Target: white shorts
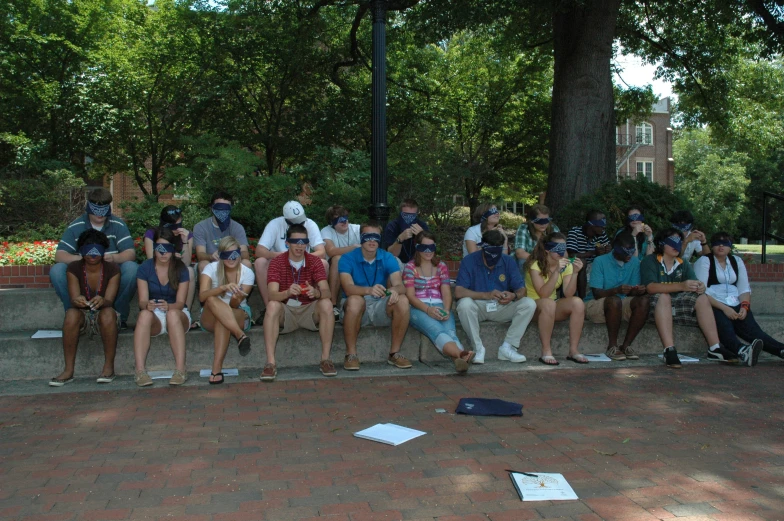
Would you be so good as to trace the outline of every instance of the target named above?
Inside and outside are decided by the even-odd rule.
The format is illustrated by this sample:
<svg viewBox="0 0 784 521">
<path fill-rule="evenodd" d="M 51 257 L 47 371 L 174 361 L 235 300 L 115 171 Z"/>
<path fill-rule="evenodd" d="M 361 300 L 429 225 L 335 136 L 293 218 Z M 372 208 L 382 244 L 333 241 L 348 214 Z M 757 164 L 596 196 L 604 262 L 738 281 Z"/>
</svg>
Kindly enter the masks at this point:
<svg viewBox="0 0 784 521">
<path fill-rule="evenodd" d="M 154 336 L 159 336 L 167 333 L 167 322 L 166 311 L 159 309 L 155 309 L 153 312 L 156 317 L 161 324 L 161 330 L 159 334 Z M 189 325 L 191 321 L 191 316 L 189 311 L 186 307 L 182 311 L 186 315 L 188 319 Z M 189 331 L 189 327 L 186 327 L 185 332 Z"/>
</svg>

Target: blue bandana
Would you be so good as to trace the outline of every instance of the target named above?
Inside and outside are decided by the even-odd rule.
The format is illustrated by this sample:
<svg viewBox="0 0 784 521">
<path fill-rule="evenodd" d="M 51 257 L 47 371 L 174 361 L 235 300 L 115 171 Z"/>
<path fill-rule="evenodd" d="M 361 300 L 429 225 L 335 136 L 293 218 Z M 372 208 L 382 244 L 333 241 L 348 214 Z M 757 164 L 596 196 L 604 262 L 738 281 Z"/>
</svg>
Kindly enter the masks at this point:
<svg viewBox="0 0 784 521">
<path fill-rule="evenodd" d="M 532 220 L 533 224 L 545 225 L 550 223 L 553 219 L 550 217 L 545 217 L 541 218 L 537 218 Z"/>
<path fill-rule="evenodd" d="M 493 267 L 500 261 L 502 254 L 503 250 L 503 246 L 491 246 L 485 245 L 482 249 L 483 255 L 485 262 L 489 267 Z"/>
<path fill-rule="evenodd" d="M 671 236 L 664 239 L 661 244 L 669 246 L 674 249 L 680 254 L 682 241 L 680 236 Z"/>
<path fill-rule="evenodd" d="M 301 245 L 308 245 L 309 243 L 309 238 L 298 238 L 294 239 L 287 239 L 286 242 L 290 244 Z"/>
<path fill-rule="evenodd" d="M 84 244 L 79 250 L 80 254 L 84 257 L 90 256 L 91 257 L 103 257 L 105 253 L 105 249 L 102 245 L 98 244 Z"/>
<path fill-rule="evenodd" d="M 727 240 L 719 240 L 711 242 L 711 248 L 718 246 L 725 246 L 729 248 L 733 248 L 733 244 L 731 241 Z"/>
<path fill-rule="evenodd" d="M 405 224 L 409 226 L 416 220 L 418 213 L 415 213 L 401 212 L 400 215 Z"/>
<path fill-rule="evenodd" d="M 606 218 L 602 218 L 602 219 L 589 220 L 588 223 L 592 226 L 601 227 L 603 228 L 607 226 L 607 222 Z"/>
<path fill-rule="evenodd" d="M 228 250 L 219 252 L 219 258 L 223 260 L 235 260 L 241 257 L 241 252 L 240 248 L 235 250 Z"/>
<path fill-rule="evenodd" d="M 689 223 L 679 224 L 671 223 L 673 227 L 685 233 L 689 233 L 691 231 L 693 224 Z"/>
<path fill-rule="evenodd" d="M 483 221 L 487 220 L 490 216 L 499 214 L 500 213 L 498 209 L 494 207 L 490 208 L 490 209 L 483 213 L 481 220 Z"/>
<path fill-rule="evenodd" d="M 544 244 L 546 251 L 555 253 L 562 257 L 565 255 L 567 248 L 566 243 L 558 242 L 548 242 Z"/>
<path fill-rule="evenodd" d="M 362 233 L 360 236 L 360 241 L 362 245 L 366 242 L 374 241 L 378 243 L 379 245 L 381 242 L 381 235 L 378 233 Z"/>
<path fill-rule="evenodd" d="M 218 222 L 218 226 L 222 232 L 227 230 L 230 224 L 230 218 L 232 206 L 231 204 L 223 203 L 216 203 L 212 205 L 212 212 Z"/>
<path fill-rule="evenodd" d="M 175 216 L 178 220 L 181 215 L 181 209 L 179 208 L 174 208 L 166 211 L 167 214 L 171 216 Z"/>
<path fill-rule="evenodd" d="M 170 243 L 155 243 L 154 250 L 162 255 L 169 253 L 174 253 L 175 249 L 174 245 Z"/>
<path fill-rule="evenodd" d="M 164 227 L 168 228 L 173 231 L 182 228 L 182 224 L 180 223 L 168 223 L 160 222 L 161 226 Z"/>
<path fill-rule="evenodd" d="M 436 250 L 436 244 L 434 243 L 432 244 L 417 244 L 415 247 L 416 251 L 423 253 L 431 252 L 435 252 Z"/>
<path fill-rule="evenodd" d="M 105 217 L 110 215 L 111 209 L 111 204 L 102 205 L 96 204 L 89 201 L 87 202 L 86 213 L 94 215 L 98 217 Z"/>
<path fill-rule="evenodd" d="M 643 214 L 639 213 L 635 213 L 627 216 L 627 222 L 631 223 L 632 222 L 637 221 L 641 221 L 645 220 Z"/>
<path fill-rule="evenodd" d="M 632 247 L 633 248 L 625 248 L 620 245 L 616 245 L 613 251 L 623 258 L 629 257 L 634 255 L 636 248 Z"/>
<path fill-rule="evenodd" d="M 344 223 L 349 221 L 348 216 L 343 216 L 335 218 L 331 221 L 331 225 L 333 228 L 339 224 Z"/>
</svg>

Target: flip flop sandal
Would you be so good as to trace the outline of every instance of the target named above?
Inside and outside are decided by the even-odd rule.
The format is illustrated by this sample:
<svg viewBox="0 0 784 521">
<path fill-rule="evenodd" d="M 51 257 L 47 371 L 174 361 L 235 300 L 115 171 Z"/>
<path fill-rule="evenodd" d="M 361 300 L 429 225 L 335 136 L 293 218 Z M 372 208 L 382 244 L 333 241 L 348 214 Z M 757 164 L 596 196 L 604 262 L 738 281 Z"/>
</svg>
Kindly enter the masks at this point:
<svg viewBox="0 0 784 521">
<path fill-rule="evenodd" d="M 69 377 L 71 378 L 64 379 L 52 378 L 49 382 L 49 386 L 54 387 L 61 387 L 65 385 L 74 381 L 74 377 Z"/>
<path fill-rule="evenodd" d="M 557 366 L 561 364 L 556 360 L 554 356 L 549 355 L 547 356 L 539 357 L 539 362 L 545 365 L 552 366 Z M 554 362 L 549 362 L 548 360 L 552 360 Z"/>
<path fill-rule="evenodd" d="M 215 381 L 210 379 L 209 384 L 214 385 L 223 384 L 224 382 L 224 373 L 220 372 L 218 373 L 211 373 L 212 377 L 216 377 L 220 376 L 220 380 Z"/>
<path fill-rule="evenodd" d="M 567 355 L 566 359 L 575 363 L 580 364 L 586 364 L 590 362 L 585 358 L 581 359 L 576 357 L 568 356 Z"/>
<path fill-rule="evenodd" d="M 247 356 L 251 349 L 251 343 L 249 338 L 245 335 L 238 339 L 237 344 L 240 356 Z"/>
<path fill-rule="evenodd" d="M 102 384 L 111 383 L 116 377 L 115 373 L 111 373 L 113 374 L 106 376 L 102 375 L 100 376 L 96 379 L 96 383 Z"/>
<path fill-rule="evenodd" d="M 200 328 L 200 324 L 199 321 L 197 321 L 190 324 L 189 330 L 192 330 Z"/>
</svg>

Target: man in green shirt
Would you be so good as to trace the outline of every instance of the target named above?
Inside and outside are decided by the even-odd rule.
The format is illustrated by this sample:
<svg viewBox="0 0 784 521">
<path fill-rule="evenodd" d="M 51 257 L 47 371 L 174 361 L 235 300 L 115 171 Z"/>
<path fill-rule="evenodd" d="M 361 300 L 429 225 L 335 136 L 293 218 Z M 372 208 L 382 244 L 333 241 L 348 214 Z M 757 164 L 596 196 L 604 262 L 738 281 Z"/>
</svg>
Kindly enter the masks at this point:
<svg viewBox="0 0 784 521">
<path fill-rule="evenodd" d="M 673 323 L 700 327 L 711 349 L 718 348 L 719 342 L 716 325 L 709 300 L 705 294 L 705 285 L 697 279 L 690 263 L 679 257 L 684 236 L 678 229 L 671 227 L 660 231 L 655 235 L 655 254 L 646 256 L 641 263 L 640 269 L 641 283 L 645 285 L 650 298 L 650 317 L 654 320 L 664 348 L 664 362 L 667 367 L 680 368 L 681 364 L 674 345 Z"/>
</svg>

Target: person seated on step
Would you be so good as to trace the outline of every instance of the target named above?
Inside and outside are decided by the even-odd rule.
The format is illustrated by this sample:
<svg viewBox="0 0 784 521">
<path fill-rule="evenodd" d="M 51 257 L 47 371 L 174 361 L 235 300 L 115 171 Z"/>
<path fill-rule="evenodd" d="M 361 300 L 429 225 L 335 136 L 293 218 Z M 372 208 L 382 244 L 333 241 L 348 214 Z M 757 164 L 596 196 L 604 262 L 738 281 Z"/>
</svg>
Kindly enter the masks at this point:
<svg viewBox="0 0 784 521">
<path fill-rule="evenodd" d="M 420 232 L 424 230 L 429 230 L 428 225 L 418 217 L 419 213 L 419 209 L 417 201 L 411 198 L 406 198 L 401 202 L 399 215 L 393 220 L 388 223 L 384 231 L 383 242 L 388 252 L 395 256 L 398 262 L 400 271 L 413 258 L 415 251 L 415 242 L 414 237 Z"/>
<path fill-rule="evenodd" d="M 577 275 L 577 295 L 581 298 L 586 297 L 591 264 L 595 257 L 608 253 L 612 249 L 610 240 L 606 233 L 607 221 L 604 212 L 597 210 L 590 210 L 586 215 L 586 221 L 584 225 L 572 227 L 567 233 L 567 251 L 570 258 L 579 258 L 585 266 Z"/>
<path fill-rule="evenodd" d="M 341 291 L 338 267 L 341 256 L 360 247 L 360 224 L 349 223 L 349 211 L 342 206 L 338 205 L 329 207 L 326 212 L 326 220 L 330 224 L 320 230 L 324 243 L 329 266 L 328 271 L 328 279 L 334 315 L 339 318 L 340 313 L 338 302 Z"/>
<path fill-rule="evenodd" d="M 246 356 L 251 350 L 251 341 L 245 334 L 251 328 L 251 310 L 247 302 L 247 297 L 251 290 L 255 281 L 253 271 L 242 262 L 240 244 L 235 238 L 229 236 L 220 240 L 218 247 L 219 261 L 206 265 L 199 278 L 199 299 L 202 307 L 200 323 L 202 329 L 214 333 L 214 356 L 209 383 L 214 384 L 221 384 L 224 380 L 222 369 L 231 335 L 236 339 L 240 356 Z"/>
<path fill-rule="evenodd" d="M 62 337 L 65 366 L 63 372 L 48 382 L 50 386 L 59 387 L 73 381 L 76 355 L 80 335 L 89 331 L 91 337 L 98 331 L 103 344 L 104 354 L 104 365 L 96 383 L 109 383 L 115 379 L 114 364 L 119 326 L 119 313 L 112 307 L 119 290 L 121 278 L 121 270 L 117 263 L 105 260 L 105 253 L 110 247 L 111 242 L 103 232 L 90 228 L 80 234 L 74 244 L 80 260 L 69 263 L 66 269 L 67 288 L 70 299 L 62 328 Z"/>
<path fill-rule="evenodd" d="M 630 346 L 647 321 L 650 304 L 646 289 L 640 282 L 640 258 L 635 255 L 638 251 L 638 240 L 626 230 L 614 237 L 612 252 L 598 257 L 594 260 L 590 282 L 591 287 L 585 300 L 586 317 L 593 323 L 606 323 L 608 338 L 607 356 L 616 361 L 640 359 Z M 621 324 L 624 320 L 628 322 L 628 327 L 622 344 L 618 345 L 618 336 Z"/>
<path fill-rule="evenodd" d="M 517 351 L 524 333 L 534 314 L 536 307 L 535 302 L 526 296 L 526 288 L 519 270 L 513 258 L 502 254 L 506 237 L 500 230 L 488 230 L 482 237 L 482 248 L 464 258 L 461 262 L 456 282 L 455 295 L 458 300 L 457 311 L 461 325 L 474 347 L 475 355 L 473 363 L 478 364 L 484 363 L 486 349 L 480 335 L 480 322 L 485 321 L 504 323 L 511 323 L 506 333 L 504 341 L 498 349 L 498 359 L 518 363 L 526 361 L 526 357 Z"/>
<path fill-rule="evenodd" d="M 326 259 L 325 245 L 317 224 L 306 216 L 303 206 L 297 201 L 288 201 L 283 207 L 283 215 L 271 220 L 265 227 L 256 247 L 255 253 L 256 257 L 254 264 L 256 278 L 265 307 L 269 301 L 269 292 L 266 284 L 269 262 L 278 256 L 283 256 L 287 253 L 286 232 L 291 225 L 300 224 L 306 228 L 309 239 L 307 251 L 320 259 L 326 272 L 329 268 Z"/>
<path fill-rule="evenodd" d="M 360 226 L 360 239 L 361 247 L 343 255 L 339 263 L 340 280 L 345 296 L 341 303 L 346 350 L 344 370 L 359 370 L 360 361 L 357 355 L 357 340 L 360 328 L 370 326 L 391 326 L 391 344 L 387 363 L 401 369 L 411 368 L 412 364 L 399 352 L 409 324 L 410 314 L 410 307 L 402 280 L 400 268 L 394 255 L 380 248 L 381 238 L 381 228 L 376 222 L 367 222 Z"/>
<path fill-rule="evenodd" d="M 668 368 L 682 368 L 674 343 L 673 324 L 699 326 L 712 351 L 718 349 L 719 341 L 714 317 L 709 300 L 705 294 L 705 284 L 698 280 L 690 263 L 679 257 L 683 244 L 683 234 L 679 229 L 672 227 L 658 231 L 654 239 L 655 253 L 642 259 L 640 268 L 641 284 L 645 285 L 650 298 L 649 318 L 654 320 L 664 349 L 663 361 Z"/>
<path fill-rule="evenodd" d="M 244 265 L 251 268 L 248 246 L 248 241 L 244 227 L 231 218 L 233 199 L 231 195 L 223 191 L 217 191 L 212 195 L 210 206 L 212 216 L 196 224 L 193 231 L 193 240 L 198 263 L 197 268 L 198 273 L 202 273 L 207 265 L 219 261 L 219 244 L 222 239 L 228 237 L 233 237 L 240 246 L 241 258 Z"/>
<path fill-rule="evenodd" d="M 492 203 L 485 203 L 478 206 L 474 212 L 474 222 L 480 221 L 477 224 L 468 228 L 465 233 L 462 246 L 463 257 L 478 250 L 481 246 L 481 238 L 484 232 L 493 229 L 497 229 L 506 235 L 503 228 L 500 224 L 500 213 L 496 205 Z M 508 241 L 504 245 L 503 254 L 509 254 Z"/>
<path fill-rule="evenodd" d="M 514 245 L 515 251 L 515 257 L 522 273 L 524 263 L 533 251 L 537 243 L 542 237 L 551 233 L 560 231 L 558 227 L 554 224 L 548 207 L 542 204 L 535 204 L 529 208 L 526 214 L 526 221 L 519 226 L 516 232 Z"/>
<path fill-rule="evenodd" d="M 558 231 L 545 236 L 537 244 L 533 252 L 526 261 L 524 267 L 526 276 L 525 281 L 527 294 L 536 301 L 536 311 L 534 317 L 538 322 L 542 351 L 539 361 L 547 365 L 560 365 L 552 353 L 551 340 L 555 322 L 569 319 L 569 353 L 566 359 L 581 364 L 589 363 L 586 357 L 579 352 L 579 343 L 584 323 L 585 309 L 584 302 L 576 295 L 578 273 L 585 266 L 579 257 L 572 260 L 565 258 L 567 248 L 566 237 Z M 562 288 L 563 297 L 559 299 L 557 291 Z"/>
<path fill-rule="evenodd" d="M 784 344 L 765 333 L 756 321 L 751 310 L 751 290 L 745 265 L 740 257 L 732 254 L 732 238 L 727 232 L 720 232 L 713 235 L 710 241 L 711 253 L 701 257 L 694 264 L 695 276 L 707 287 L 706 294 L 711 304 L 722 348 L 707 353 L 707 359 L 723 361 L 727 359 L 738 358 L 751 367 L 756 364 L 760 349 L 780 358 L 784 358 Z M 743 338 L 745 342 L 740 341 L 738 337 Z"/>
<path fill-rule="evenodd" d="M 403 281 L 411 308 L 410 322 L 413 327 L 429 338 L 439 352 L 451 358 L 458 373 L 466 373 L 475 356 L 475 352 L 465 350 L 457 336 L 454 315 L 452 311 L 452 293 L 448 268 L 436 254 L 435 236 L 429 231 L 424 230 L 416 236 L 416 252 L 414 258 L 407 263 L 403 271 Z"/>
<path fill-rule="evenodd" d="M 694 216 L 689 210 L 679 210 L 674 213 L 670 219 L 671 225 L 679 230 L 684 235 L 683 248 L 680 257 L 684 260 L 691 262 L 693 256 L 695 255 L 699 257 L 709 254 L 711 251 L 704 233 L 694 228 Z"/>
<path fill-rule="evenodd" d="M 140 311 L 134 331 L 135 381 L 139 387 L 150 386 L 154 383 L 145 369 L 152 336 L 168 334 L 176 368 L 169 382 L 170 385 L 181 385 L 187 380 L 185 346 L 185 334 L 190 328 L 191 316 L 186 304 L 186 299 L 190 284 L 190 274 L 183 261 L 174 254 L 182 249 L 181 236 L 169 228 L 163 226 L 155 229 L 153 236 L 154 257 L 143 262 L 137 272 L 137 294 Z"/>
<path fill-rule="evenodd" d="M 133 240 L 126 224 L 121 218 L 111 214 L 112 194 L 104 188 L 97 188 L 88 193 L 86 212 L 70 223 L 66 229 L 58 245 L 55 257 L 55 263 L 52 267 L 49 274 L 51 282 L 66 311 L 71 307 L 71 299 L 66 271 L 69 264 L 81 260 L 77 244 L 78 237 L 85 231 L 95 229 L 103 232 L 110 242 L 103 256 L 103 261 L 116 264 L 120 271 L 120 285 L 112 306 L 121 314 L 121 329 L 127 329 L 127 321 L 130 310 L 130 302 L 136 290 L 135 280 L 137 268 L 136 257 Z"/>
<path fill-rule="evenodd" d="M 165 227 L 171 229 L 175 235 L 178 235 L 182 244 L 181 250 L 175 252 L 174 256 L 182 261 L 188 270 L 190 283 L 188 286 L 188 293 L 186 297 L 185 303 L 188 309 L 192 308 L 196 287 L 196 272 L 195 268 L 192 264 L 193 240 L 193 233 L 182 226 L 182 213 L 179 207 L 171 205 L 167 205 L 162 210 L 160 216 L 159 227 Z M 154 259 L 154 240 L 155 228 L 149 228 L 144 235 L 144 248 L 147 259 Z M 192 328 L 196 327 L 195 323 L 189 327 Z"/>
<path fill-rule="evenodd" d="M 632 205 L 627 208 L 625 212 L 626 218 L 626 224 L 622 228 L 618 229 L 615 235 L 616 237 L 622 233 L 628 233 L 634 238 L 635 242 L 634 244 L 635 248 L 634 256 L 641 259 L 646 255 L 654 253 L 653 232 L 649 225 L 644 222 L 644 215 L 641 205 Z"/>
<path fill-rule="evenodd" d="M 323 264 L 320 258 L 306 252 L 309 242 L 307 229 L 302 224 L 292 224 L 286 232 L 287 255 L 280 255 L 271 260 L 267 272 L 267 281 L 269 300 L 264 318 L 264 335 L 267 360 L 260 377 L 261 381 L 274 381 L 277 375 L 275 352 L 279 335 L 289 333 L 301 328 L 311 331 L 319 331 L 321 346 L 320 371 L 325 376 L 336 376 L 337 372 L 330 358 L 330 353 L 335 323 L 329 286 Z"/>
</svg>

